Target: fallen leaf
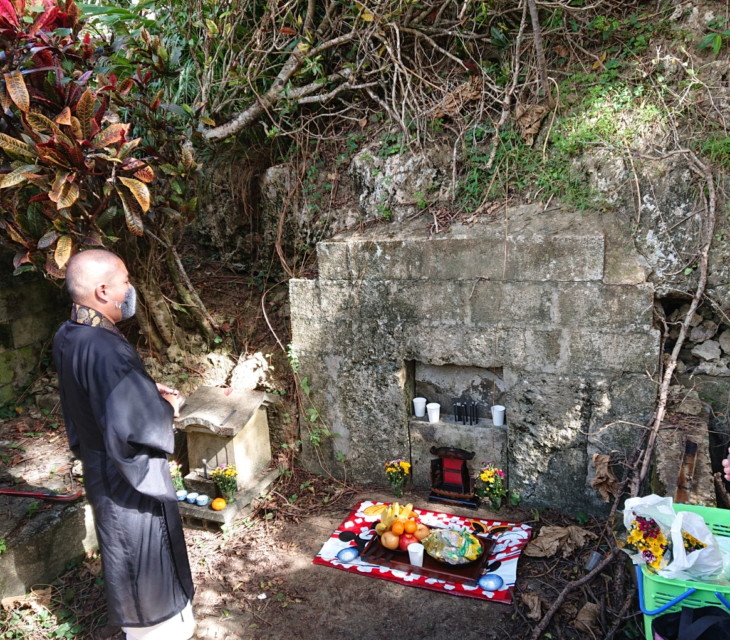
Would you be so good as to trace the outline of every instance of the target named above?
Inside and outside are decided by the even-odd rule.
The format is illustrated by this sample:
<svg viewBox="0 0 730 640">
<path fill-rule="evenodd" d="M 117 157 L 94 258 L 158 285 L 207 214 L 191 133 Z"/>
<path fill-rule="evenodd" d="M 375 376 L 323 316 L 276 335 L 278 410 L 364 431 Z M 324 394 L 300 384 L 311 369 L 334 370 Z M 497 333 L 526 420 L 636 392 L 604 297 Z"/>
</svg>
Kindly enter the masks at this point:
<svg viewBox="0 0 730 640">
<path fill-rule="evenodd" d="M 591 484 L 592 488 L 598 489 L 604 501 L 608 502 L 616 496 L 618 490 L 619 482 L 609 466 L 611 456 L 602 454 L 593 454 L 592 461 L 594 467 L 596 471 L 596 475 Z"/>
<path fill-rule="evenodd" d="M 28 594 L 20 596 L 10 596 L 0 600 L 0 605 L 3 609 L 8 610 L 22 606 L 27 606 L 37 612 L 50 606 L 51 602 L 51 587 L 47 587 L 46 589 L 34 590 Z"/>
<path fill-rule="evenodd" d="M 467 81 L 456 87 L 445 95 L 444 97 L 432 111 L 430 115 L 432 119 L 437 119 L 446 116 L 452 116 L 462 111 L 465 104 L 477 100 L 482 97 L 483 91 L 483 78 L 475 76 Z"/>
<path fill-rule="evenodd" d="M 532 146 L 534 142 L 534 138 L 539 131 L 542 121 L 549 111 L 548 107 L 541 105 L 527 105 L 519 104 L 515 110 L 515 119 L 520 129 L 520 133 L 523 139 L 528 146 Z"/>
<path fill-rule="evenodd" d="M 540 596 L 537 592 L 532 591 L 521 594 L 522 602 L 527 606 L 528 610 L 526 617 L 532 620 L 540 620 L 542 617 L 542 604 Z"/>
<path fill-rule="evenodd" d="M 601 612 L 601 606 L 595 603 L 587 602 L 579 611 L 576 618 L 573 623 L 573 626 L 580 631 L 584 631 L 590 633 L 599 631 L 597 623 Z"/>
<path fill-rule="evenodd" d="M 542 527 L 538 536 L 530 542 L 524 550 L 525 555 L 533 557 L 552 557 L 560 551 L 564 558 L 571 556 L 575 551 L 585 546 L 588 541 L 597 538 L 596 534 L 579 527 L 572 525 L 568 527 L 546 526 Z"/>
</svg>

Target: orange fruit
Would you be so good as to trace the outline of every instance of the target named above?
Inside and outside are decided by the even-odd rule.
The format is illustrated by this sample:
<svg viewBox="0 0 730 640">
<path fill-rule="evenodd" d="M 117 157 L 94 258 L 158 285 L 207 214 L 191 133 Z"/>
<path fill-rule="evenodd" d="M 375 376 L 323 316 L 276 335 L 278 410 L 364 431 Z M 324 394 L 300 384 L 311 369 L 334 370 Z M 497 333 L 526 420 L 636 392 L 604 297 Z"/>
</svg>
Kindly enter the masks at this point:
<svg viewBox="0 0 730 640">
<path fill-rule="evenodd" d="M 409 518 L 404 525 L 404 529 L 405 533 L 407 533 L 411 534 L 415 533 L 418 527 L 418 526 L 414 520 L 410 519 Z"/>
<path fill-rule="evenodd" d="M 226 501 L 222 498 L 215 498 L 211 503 L 211 508 L 214 510 L 219 511 L 224 509 L 227 505 Z"/>
<path fill-rule="evenodd" d="M 400 521 L 395 521 L 391 526 L 391 532 L 396 535 L 399 536 L 404 533 L 405 526 L 404 528 L 404 523 Z"/>
</svg>

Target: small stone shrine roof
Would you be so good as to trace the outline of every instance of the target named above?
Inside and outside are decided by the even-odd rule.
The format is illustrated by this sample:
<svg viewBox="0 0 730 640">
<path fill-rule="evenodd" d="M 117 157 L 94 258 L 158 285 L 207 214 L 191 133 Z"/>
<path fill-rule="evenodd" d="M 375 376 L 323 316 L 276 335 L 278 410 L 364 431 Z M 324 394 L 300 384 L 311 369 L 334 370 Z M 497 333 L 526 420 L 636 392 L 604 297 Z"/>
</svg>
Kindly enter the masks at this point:
<svg viewBox="0 0 730 640">
<path fill-rule="evenodd" d="M 255 414 L 260 407 L 267 402 L 268 393 L 248 390 L 238 391 L 229 388 L 209 387 L 200 387 L 187 398 L 186 402 L 180 411 L 180 417 L 175 420 L 175 426 L 182 431 L 192 430 L 197 426 L 196 432 L 201 427 L 206 428 L 216 435 L 224 437 L 232 437 L 242 430 Z"/>
</svg>

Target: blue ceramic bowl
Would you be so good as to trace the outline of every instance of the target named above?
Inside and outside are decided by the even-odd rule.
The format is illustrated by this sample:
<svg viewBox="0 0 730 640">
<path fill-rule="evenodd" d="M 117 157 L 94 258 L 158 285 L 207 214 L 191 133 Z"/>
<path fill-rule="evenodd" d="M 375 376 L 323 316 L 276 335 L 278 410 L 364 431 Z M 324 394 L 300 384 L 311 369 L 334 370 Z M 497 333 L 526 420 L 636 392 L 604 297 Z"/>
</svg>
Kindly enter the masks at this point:
<svg viewBox="0 0 730 640">
<path fill-rule="evenodd" d="M 182 489 L 183 490 L 179 490 L 176 492 L 177 500 L 180 501 L 185 501 L 187 497 L 188 493 L 186 490 Z"/>
<path fill-rule="evenodd" d="M 196 504 L 199 506 L 206 506 L 210 501 L 210 497 L 204 494 L 199 494 L 196 499 Z"/>
<path fill-rule="evenodd" d="M 189 492 L 186 497 L 186 501 L 191 504 L 195 504 L 199 494 L 196 492 Z"/>
</svg>

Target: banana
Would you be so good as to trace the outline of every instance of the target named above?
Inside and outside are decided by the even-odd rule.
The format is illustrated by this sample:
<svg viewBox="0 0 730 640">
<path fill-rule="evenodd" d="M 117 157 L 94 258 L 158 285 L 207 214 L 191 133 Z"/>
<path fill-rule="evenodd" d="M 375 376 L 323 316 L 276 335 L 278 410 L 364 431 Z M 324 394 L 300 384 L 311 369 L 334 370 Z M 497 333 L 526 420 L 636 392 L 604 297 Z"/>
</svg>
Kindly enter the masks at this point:
<svg viewBox="0 0 730 640">
<path fill-rule="evenodd" d="M 372 505 L 366 508 L 363 513 L 369 516 L 374 516 L 379 515 L 388 509 L 389 505 L 387 504 L 379 504 L 375 505 Z"/>
<path fill-rule="evenodd" d="M 404 507 L 402 509 L 399 514 L 398 519 L 403 522 L 407 521 L 411 515 L 413 510 L 413 506 L 411 502 Z"/>
<path fill-rule="evenodd" d="M 377 534 L 381 536 L 387 531 L 388 531 L 389 527 L 384 524 L 383 522 L 380 522 L 376 524 L 375 529 Z"/>
</svg>

